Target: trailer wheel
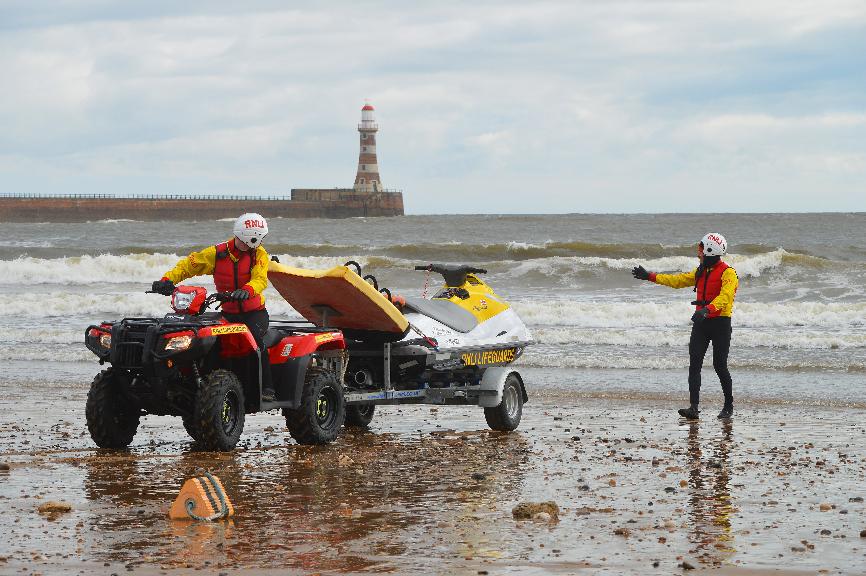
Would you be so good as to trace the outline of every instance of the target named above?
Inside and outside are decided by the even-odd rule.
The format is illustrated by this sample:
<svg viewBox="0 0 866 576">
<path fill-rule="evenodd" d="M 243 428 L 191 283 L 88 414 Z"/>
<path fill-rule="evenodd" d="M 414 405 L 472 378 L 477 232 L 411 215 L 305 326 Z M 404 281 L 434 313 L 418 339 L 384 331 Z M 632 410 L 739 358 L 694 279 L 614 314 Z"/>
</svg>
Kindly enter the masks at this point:
<svg viewBox="0 0 866 576">
<path fill-rule="evenodd" d="M 346 418 L 346 409 L 342 386 L 334 374 L 321 368 L 311 368 L 306 373 L 300 407 L 296 409 L 283 409 L 290 435 L 300 444 L 327 444 L 335 440 Z"/>
<path fill-rule="evenodd" d="M 349 426 L 365 428 L 369 426 L 374 416 L 376 405 L 371 403 L 372 404 L 363 404 L 351 405 L 346 407 L 346 415 L 345 422 L 346 426 Z"/>
<path fill-rule="evenodd" d="M 490 428 L 499 431 L 513 431 L 518 427 L 522 417 L 523 395 L 520 381 L 517 375 L 513 373 L 506 378 L 503 388 L 502 399 L 499 405 L 489 408 L 484 408 L 485 418 Z"/>
<path fill-rule="evenodd" d="M 136 433 L 140 420 L 140 412 L 139 408 L 127 400 L 120 390 L 120 374 L 111 367 L 99 373 L 92 382 L 87 399 L 85 413 L 87 426 L 93 440 L 99 447 L 117 449 L 126 448 L 132 441 Z"/>
<path fill-rule="evenodd" d="M 219 369 L 210 373 L 205 379 L 205 385 L 199 390 L 195 405 L 193 426 L 195 434 L 194 439 L 198 440 L 206 450 L 231 451 L 236 445 L 244 428 L 245 416 L 243 387 L 235 374 L 229 370 Z"/>
</svg>

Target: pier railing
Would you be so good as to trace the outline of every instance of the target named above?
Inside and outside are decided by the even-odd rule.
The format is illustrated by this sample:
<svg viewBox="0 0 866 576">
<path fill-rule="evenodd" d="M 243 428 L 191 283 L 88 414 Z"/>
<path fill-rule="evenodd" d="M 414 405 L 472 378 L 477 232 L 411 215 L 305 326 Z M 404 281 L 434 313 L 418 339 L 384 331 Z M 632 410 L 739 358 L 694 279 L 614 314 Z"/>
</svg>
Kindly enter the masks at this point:
<svg viewBox="0 0 866 576">
<path fill-rule="evenodd" d="M 0 193 L 0 198 L 21 199 L 107 199 L 122 200 L 126 199 L 135 200 L 185 200 L 236 201 L 291 201 L 291 195 L 267 196 L 239 195 L 210 195 L 170 194 L 161 195 L 153 194 L 126 194 L 122 195 L 106 194 L 48 194 L 26 193 Z M 400 189 L 381 189 L 374 192 L 358 192 L 351 189 L 345 189 L 347 193 L 352 193 L 359 196 L 372 195 L 379 193 L 387 193 L 391 194 L 402 193 Z M 321 189 L 330 191 L 332 189 Z"/>
<path fill-rule="evenodd" d="M 270 196 L 234 195 L 212 195 L 168 194 L 163 195 L 151 194 L 126 194 L 122 195 L 106 194 L 47 194 L 25 193 L 0 193 L 0 198 L 27 199 L 109 199 L 122 200 L 126 199 L 135 200 L 190 200 L 265 201 L 290 201 L 290 195 Z"/>
</svg>

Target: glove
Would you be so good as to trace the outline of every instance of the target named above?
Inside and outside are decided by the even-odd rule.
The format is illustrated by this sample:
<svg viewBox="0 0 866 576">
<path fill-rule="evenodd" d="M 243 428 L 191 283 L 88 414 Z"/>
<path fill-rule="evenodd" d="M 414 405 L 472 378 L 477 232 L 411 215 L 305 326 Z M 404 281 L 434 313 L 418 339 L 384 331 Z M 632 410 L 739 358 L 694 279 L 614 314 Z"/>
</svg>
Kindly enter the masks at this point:
<svg viewBox="0 0 866 576">
<path fill-rule="evenodd" d="M 239 301 L 243 301 L 249 299 L 250 295 L 246 290 L 242 289 L 237 289 L 232 292 L 230 296 L 232 300 Z"/>
<path fill-rule="evenodd" d="M 641 265 L 640 265 L 633 268 L 632 273 L 633 277 L 640 280 L 649 280 L 651 274 Z"/>
<path fill-rule="evenodd" d="M 706 319 L 710 312 L 709 308 L 705 307 L 698 310 L 692 315 L 691 320 L 693 323 L 698 324 L 702 322 Z"/>
<path fill-rule="evenodd" d="M 156 293 L 168 296 L 172 295 L 175 288 L 174 283 L 170 280 L 164 280 L 160 279 L 162 280 L 154 281 L 152 284 L 151 290 Z"/>
</svg>

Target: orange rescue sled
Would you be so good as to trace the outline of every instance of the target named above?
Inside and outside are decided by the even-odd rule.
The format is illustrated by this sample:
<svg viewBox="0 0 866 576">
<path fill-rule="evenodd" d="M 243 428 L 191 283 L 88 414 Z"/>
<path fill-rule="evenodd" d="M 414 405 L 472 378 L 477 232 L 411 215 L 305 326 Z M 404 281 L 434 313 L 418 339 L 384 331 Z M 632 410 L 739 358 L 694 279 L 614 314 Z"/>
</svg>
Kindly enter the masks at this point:
<svg viewBox="0 0 866 576">
<path fill-rule="evenodd" d="M 272 261 L 269 265 L 268 277 L 271 283 L 287 302 L 306 319 L 315 325 L 342 329 L 349 337 L 361 340 L 372 338 L 393 341 L 403 338 L 409 330 L 409 323 L 400 311 L 382 294 L 348 267 L 338 266 L 328 270 L 312 270 L 290 267 Z"/>
</svg>

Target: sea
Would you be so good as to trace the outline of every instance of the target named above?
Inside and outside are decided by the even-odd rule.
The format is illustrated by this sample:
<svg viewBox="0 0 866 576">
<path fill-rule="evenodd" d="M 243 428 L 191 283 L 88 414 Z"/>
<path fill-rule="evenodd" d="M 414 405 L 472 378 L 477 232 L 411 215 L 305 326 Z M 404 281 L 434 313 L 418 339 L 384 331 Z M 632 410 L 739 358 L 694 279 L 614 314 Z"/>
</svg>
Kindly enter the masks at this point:
<svg viewBox="0 0 866 576">
<path fill-rule="evenodd" d="M 734 311 L 730 361 L 736 399 L 749 403 L 866 406 L 866 213 L 815 213 L 807 214 L 501 215 L 421 215 L 385 218 L 319 219 L 270 219 L 265 247 L 285 265 L 319 269 L 355 260 L 394 294 L 430 297 L 442 279 L 412 268 L 431 263 L 464 263 L 486 268 L 485 280 L 516 309 L 537 340 L 517 362 L 531 395 L 553 389 L 573 392 L 573 397 L 686 399 L 692 289 L 675 290 L 632 278 L 631 269 L 638 264 L 657 272 L 682 272 L 696 267 L 695 245 L 707 231 L 722 233 L 730 246 L 725 260 L 736 269 L 740 280 Z M 0 241 L 0 295 L 5 313 L 0 316 L 0 359 L 4 367 L 0 383 L 19 387 L 35 381 L 80 382 L 83 394 L 100 366 L 82 342 L 88 324 L 134 316 L 160 316 L 170 311 L 167 297 L 144 292 L 187 253 L 229 239 L 234 216 L 214 221 L 158 222 L 111 220 L 82 223 L 3 223 Z M 298 318 L 298 314 L 270 287 L 265 294 L 273 318 Z M 703 371 L 705 398 L 722 402 L 709 353 Z M 186 282 L 213 288 L 209 276 Z"/>
</svg>

